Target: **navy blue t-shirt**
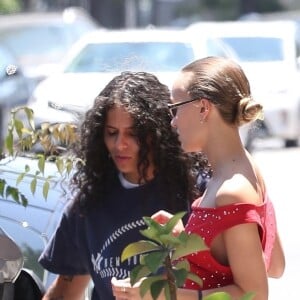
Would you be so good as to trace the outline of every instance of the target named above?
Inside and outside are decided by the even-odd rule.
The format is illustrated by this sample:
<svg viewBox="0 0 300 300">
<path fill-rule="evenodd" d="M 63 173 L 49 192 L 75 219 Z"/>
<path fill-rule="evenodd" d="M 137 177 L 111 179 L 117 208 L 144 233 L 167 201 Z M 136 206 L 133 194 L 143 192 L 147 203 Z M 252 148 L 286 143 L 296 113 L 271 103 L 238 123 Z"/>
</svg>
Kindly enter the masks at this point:
<svg viewBox="0 0 300 300">
<path fill-rule="evenodd" d="M 139 258 L 135 257 L 122 263 L 120 257 L 123 250 L 128 244 L 145 238 L 138 232 L 146 227 L 142 217 L 149 216 L 161 209 L 167 210 L 165 198 L 166 194 L 156 179 L 146 184 L 133 188 L 127 189 L 122 186 L 118 178 L 116 178 L 114 189 L 109 192 L 106 196 L 106 200 L 103 206 L 96 207 L 89 211 L 85 216 L 81 216 L 71 209 L 71 205 L 67 206 L 55 234 L 41 256 L 39 261 L 43 267 L 53 273 L 65 275 L 76 275 L 91 274 L 94 284 L 94 288 L 92 300 L 114 300 L 111 288 L 111 278 L 115 277 L 119 279 L 123 279 L 129 277 L 129 271 L 139 262 Z"/>
</svg>

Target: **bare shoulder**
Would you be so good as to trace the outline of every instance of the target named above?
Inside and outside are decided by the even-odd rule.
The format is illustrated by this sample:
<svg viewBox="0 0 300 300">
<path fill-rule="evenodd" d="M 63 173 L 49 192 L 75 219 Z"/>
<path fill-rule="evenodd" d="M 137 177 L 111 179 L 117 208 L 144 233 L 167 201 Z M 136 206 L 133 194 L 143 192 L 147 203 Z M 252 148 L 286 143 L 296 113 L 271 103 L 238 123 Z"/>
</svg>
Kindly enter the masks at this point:
<svg viewBox="0 0 300 300">
<path fill-rule="evenodd" d="M 252 181 L 247 177 L 242 174 L 237 173 L 230 178 L 222 182 L 216 194 L 216 198 L 215 202 L 217 207 L 219 206 L 223 206 L 238 203 L 242 203 L 259 204 L 262 202 L 261 195 L 258 189 L 258 184 L 256 181 Z"/>
</svg>

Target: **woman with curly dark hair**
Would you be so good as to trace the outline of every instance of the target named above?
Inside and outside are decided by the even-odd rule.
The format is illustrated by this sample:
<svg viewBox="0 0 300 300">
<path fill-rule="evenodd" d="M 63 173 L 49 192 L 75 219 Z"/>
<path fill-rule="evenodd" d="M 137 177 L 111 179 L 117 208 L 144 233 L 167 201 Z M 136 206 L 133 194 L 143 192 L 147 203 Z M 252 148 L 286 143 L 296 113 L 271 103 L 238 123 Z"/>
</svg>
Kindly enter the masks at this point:
<svg viewBox="0 0 300 300">
<path fill-rule="evenodd" d="M 40 263 L 48 270 L 59 275 L 46 294 L 43 299 L 81 299 L 88 282 L 92 278 L 94 287 L 92 299 L 110 300 L 114 299 L 111 289 L 111 277 L 122 279 L 129 276 L 129 271 L 139 262 L 137 258 L 124 263 L 120 263 L 120 256 L 123 249 L 130 243 L 141 239 L 139 231 L 145 227 L 142 217 L 151 215 L 158 210 L 164 209 L 173 212 L 188 210 L 189 202 L 197 195 L 194 180 L 199 164 L 193 168 L 191 156 L 183 154 L 177 134 L 170 126 L 171 118 L 167 105 L 170 100 L 169 90 L 154 75 L 143 72 L 125 72 L 111 80 L 95 100 L 93 107 L 87 111 L 80 130 L 80 142 L 75 149 L 75 155 L 84 162 L 79 164 L 72 180 L 75 197 L 67 207 L 56 233 L 40 258 Z"/>
</svg>

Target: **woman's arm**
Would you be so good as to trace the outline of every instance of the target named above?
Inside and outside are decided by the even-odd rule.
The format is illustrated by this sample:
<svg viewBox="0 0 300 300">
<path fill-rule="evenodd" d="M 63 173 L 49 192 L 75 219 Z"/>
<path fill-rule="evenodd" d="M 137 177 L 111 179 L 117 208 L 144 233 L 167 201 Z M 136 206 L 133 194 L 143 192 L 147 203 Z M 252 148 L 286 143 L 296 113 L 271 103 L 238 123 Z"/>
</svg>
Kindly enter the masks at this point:
<svg viewBox="0 0 300 300">
<path fill-rule="evenodd" d="M 284 271 L 285 267 L 285 258 L 283 249 L 280 238 L 278 232 L 276 232 L 275 244 L 274 245 L 272 252 L 271 259 L 268 271 L 268 276 L 270 277 L 277 278 L 281 277 Z"/>
<path fill-rule="evenodd" d="M 232 271 L 234 284 L 226 287 L 220 288 L 224 291 L 230 293 L 233 299 L 238 299 L 247 292 L 254 292 L 255 294 L 254 300 L 263 300 L 268 299 L 268 282 L 266 269 L 264 259 L 263 251 L 261 246 L 261 242 L 257 226 L 255 223 L 248 223 L 235 226 L 224 231 L 223 235 L 224 245 L 226 250 L 228 262 Z"/>
<path fill-rule="evenodd" d="M 48 290 L 42 299 L 43 300 L 62 300 L 60 299 L 69 300 L 84 300 L 84 294 L 90 280 L 90 275 L 80 275 L 72 276 L 58 275 L 57 277 Z"/>
</svg>

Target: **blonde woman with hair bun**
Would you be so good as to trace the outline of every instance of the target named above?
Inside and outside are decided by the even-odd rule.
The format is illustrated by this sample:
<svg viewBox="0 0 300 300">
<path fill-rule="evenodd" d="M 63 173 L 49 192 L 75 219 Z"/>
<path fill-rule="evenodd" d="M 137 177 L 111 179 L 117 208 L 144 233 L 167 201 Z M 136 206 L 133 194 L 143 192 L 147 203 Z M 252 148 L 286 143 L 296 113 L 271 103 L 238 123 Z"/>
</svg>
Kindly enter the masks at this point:
<svg viewBox="0 0 300 300">
<path fill-rule="evenodd" d="M 172 103 L 169 107 L 172 118 L 171 124 L 178 133 L 181 144 L 185 152 L 193 152 L 202 151 L 206 156 L 212 168 L 212 175 L 202 196 L 194 201 L 192 205 L 192 211 L 184 230 L 189 233 L 197 233 L 203 237 L 209 249 L 188 256 L 192 271 L 204 280 L 202 287 L 188 279 L 178 291 L 177 300 L 195 300 L 207 295 L 220 291 L 229 293 L 233 299 L 239 299 L 248 292 L 253 292 L 255 300 L 268 300 L 268 277 L 281 277 L 285 268 L 284 254 L 276 225 L 275 211 L 270 198 L 262 175 L 253 158 L 243 146 L 239 133 L 239 126 L 253 121 L 262 117 L 263 107 L 252 98 L 249 82 L 242 69 L 237 63 L 227 58 L 215 57 L 207 57 L 195 61 L 184 67 L 179 74 L 172 87 Z M 137 286 L 127 291 L 126 295 L 120 295 L 122 299 L 141 299 Z M 165 211 L 160 211 L 152 217 L 164 223 L 169 219 L 171 214 Z M 152 298 L 148 294 L 142 299 L 147 300 Z M 160 294 L 159 300 L 165 298 Z"/>
</svg>

